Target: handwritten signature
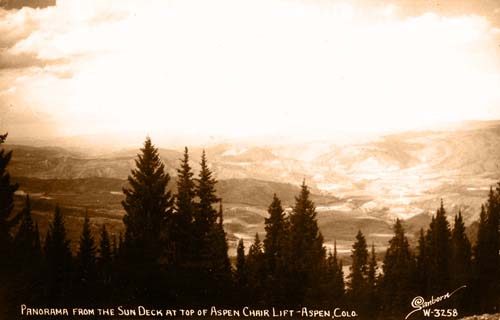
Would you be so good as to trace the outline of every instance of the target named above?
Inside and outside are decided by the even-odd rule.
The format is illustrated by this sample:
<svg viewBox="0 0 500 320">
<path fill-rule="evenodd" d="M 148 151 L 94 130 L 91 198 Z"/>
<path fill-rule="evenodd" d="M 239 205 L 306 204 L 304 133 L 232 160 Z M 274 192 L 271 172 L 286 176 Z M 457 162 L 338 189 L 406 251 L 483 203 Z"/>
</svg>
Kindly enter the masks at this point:
<svg viewBox="0 0 500 320">
<path fill-rule="evenodd" d="M 452 293 L 448 292 L 446 294 L 436 297 L 431 296 L 431 299 L 427 301 L 421 296 L 417 296 L 412 300 L 411 305 L 414 309 L 414 310 L 407 314 L 405 318 L 405 320 L 409 318 L 413 313 L 418 312 L 424 309 L 441 302 L 448 299 L 452 296 L 458 291 L 467 287 L 468 286 L 464 285 L 460 287 L 451 292 Z"/>
</svg>

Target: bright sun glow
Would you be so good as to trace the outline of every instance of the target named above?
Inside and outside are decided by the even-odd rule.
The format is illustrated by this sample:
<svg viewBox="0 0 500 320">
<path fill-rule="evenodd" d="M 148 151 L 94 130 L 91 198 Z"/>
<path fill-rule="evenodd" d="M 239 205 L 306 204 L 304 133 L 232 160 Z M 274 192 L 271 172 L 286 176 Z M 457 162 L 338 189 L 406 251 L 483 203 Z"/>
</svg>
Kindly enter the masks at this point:
<svg viewBox="0 0 500 320">
<path fill-rule="evenodd" d="M 275 134 L 325 138 L 339 132 L 363 132 L 407 129 L 439 123 L 471 119 L 500 118 L 500 70 L 498 62 L 498 32 L 485 17 L 474 15 L 445 17 L 433 12 L 411 17 L 399 15 L 397 5 L 388 5 L 369 9 L 339 2 L 329 5 L 280 0 L 121 1 L 58 1 L 58 7 L 41 10 L 26 9 L 6 16 L 21 25 L 35 21 L 38 29 L 9 49 L 13 54 L 34 53 L 40 59 L 67 59 L 66 63 L 51 65 L 17 74 L 12 71 L 0 76 L 0 98 L 21 109 L 26 108 L 48 116 L 58 124 L 58 133 L 67 135 L 132 132 L 142 136 L 146 133 L 213 134 L 236 137 Z"/>
</svg>

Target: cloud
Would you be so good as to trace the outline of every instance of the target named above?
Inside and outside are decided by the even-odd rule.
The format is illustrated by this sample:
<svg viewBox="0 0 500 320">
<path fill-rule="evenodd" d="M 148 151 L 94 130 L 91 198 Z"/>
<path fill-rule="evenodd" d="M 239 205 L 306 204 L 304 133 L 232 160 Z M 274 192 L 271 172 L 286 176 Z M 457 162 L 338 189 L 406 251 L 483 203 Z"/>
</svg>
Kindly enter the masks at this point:
<svg viewBox="0 0 500 320">
<path fill-rule="evenodd" d="M 4 8 L 8 10 L 13 9 L 21 9 L 25 7 L 38 8 L 45 8 L 51 6 L 55 6 L 56 4 L 56 0 L 0 0 L 0 8 Z"/>
<path fill-rule="evenodd" d="M 29 68 L 34 67 L 43 68 L 50 65 L 54 65 L 68 63 L 68 59 L 41 59 L 37 57 L 35 53 L 28 53 L 12 54 L 7 51 L 5 51 L 0 54 L 0 70 L 5 69 L 18 69 Z"/>
<path fill-rule="evenodd" d="M 232 135 L 250 135 L 258 133 L 282 133 L 327 136 L 337 129 L 347 131 L 397 129 L 439 121 L 493 116 L 487 110 L 500 101 L 496 89 L 499 83 L 498 47 L 493 25 L 487 16 L 476 14 L 442 14 L 433 7 L 411 9 L 411 1 L 396 1 L 389 7 L 386 1 L 358 1 L 354 2 L 265 0 L 161 1 L 62 1 L 57 6 L 41 10 L 24 9 L 3 14 L 0 27 L 8 36 L 0 55 L 0 68 L 9 71 L 0 76 L 0 91 L 16 86 L 15 92 L 4 95 L 18 106 L 32 106 L 38 111 L 53 114 L 67 134 L 104 132 L 108 130 L 149 131 L 159 130 L 207 132 Z M 175 119 L 189 119 L 188 125 Z"/>
</svg>

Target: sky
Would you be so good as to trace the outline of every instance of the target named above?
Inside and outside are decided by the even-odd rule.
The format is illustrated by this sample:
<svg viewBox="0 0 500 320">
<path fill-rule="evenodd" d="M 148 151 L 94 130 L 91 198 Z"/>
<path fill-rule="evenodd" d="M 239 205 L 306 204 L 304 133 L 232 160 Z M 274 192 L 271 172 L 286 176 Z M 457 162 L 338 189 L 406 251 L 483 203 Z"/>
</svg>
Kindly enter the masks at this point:
<svg viewBox="0 0 500 320">
<path fill-rule="evenodd" d="M 125 135 L 135 137 L 198 137 L 212 136 L 237 138 L 283 136 L 300 139 L 329 139 L 336 135 L 407 130 L 458 121 L 500 119 L 500 3 L 492 0 L 400 0 L 390 1 L 368 0 L 347 1 L 321 0 L 180 0 L 139 1 L 117 0 L 58 0 L 57 6 L 40 9 L 0 10 L 0 130 L 9 131 L 10 137 L 51 138 L 56 137 Z"/>
</svg>

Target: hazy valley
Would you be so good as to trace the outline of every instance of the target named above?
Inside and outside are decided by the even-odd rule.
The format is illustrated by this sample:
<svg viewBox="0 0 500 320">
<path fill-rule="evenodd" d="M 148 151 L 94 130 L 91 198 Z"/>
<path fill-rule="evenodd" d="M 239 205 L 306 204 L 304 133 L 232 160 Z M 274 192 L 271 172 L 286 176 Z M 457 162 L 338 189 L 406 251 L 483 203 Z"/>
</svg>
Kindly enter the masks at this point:
<svg viewBox="0 0 500 320">
<path fill-rule="evenodd" d="M 410 238 L 422 227 L 426 227 L 442 197 L 449 215 L 453 215 L 461 209 L 469 226 L 477 219 L 481 203 L 485 201 L 490 186 L 495 185 L 500 180 L 500 122 L 472 122 L 444 130 L 410 132 L 388 135 L 356 143 L 311 142 L 307 144 L 283 145 L 220 144 L 206 147 L 208 159 L 218 180 L 218 192 L 223 201 L 225 212 L 225 227 L 233 255 L 237 238 L 251 240 L 257 231 L 262 235 L 266 210 L 274 192 L 280 197 L 287 208 L 291 207 L 303 179 L 311 187 L 318 214 L 318 221 L 327 244 L 331 245 L 335 239 L 341 252 L 348 253 L 356 231 L 360 228 L 379 249 L 384 248 L 391 235 L 391 226 L 396 216 L 404 219 Z M 89 156 L 84 150 L 10 144 L 6 147 L 15 151 L 9 171 L 20 185 L 17 200 L 20 209 L 23 194 L 29 193 L 34 201 L 34 213 L 44 232 L 56 202 L 63 206 L 72 239 L 77 239 L 83 214 L 87 209 L 95 227 L 105 222 L 116 236 L 120 233 L 123 211 L 120 203 L 123 198 L 121 191 L 132 168 L 138 149 L 125 149 Z M 160 154 L 170 175 L 174 178 L 182 150 L 160 149 Z M 192 167 L 197 170 L 202 148 L 190 148 Z"/>
</svg>

